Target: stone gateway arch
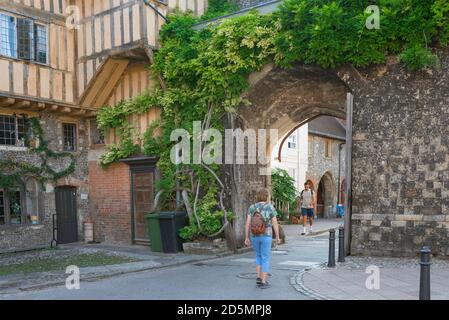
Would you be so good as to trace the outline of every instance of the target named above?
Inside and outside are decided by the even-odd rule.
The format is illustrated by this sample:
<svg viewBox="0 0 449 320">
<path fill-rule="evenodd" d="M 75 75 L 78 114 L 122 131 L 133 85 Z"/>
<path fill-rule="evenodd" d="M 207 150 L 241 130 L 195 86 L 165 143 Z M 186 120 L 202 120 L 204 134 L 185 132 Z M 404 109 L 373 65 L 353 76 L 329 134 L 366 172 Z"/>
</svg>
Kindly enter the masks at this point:
<svg viewBox="0 0 449 320">
<path fill-rule="evenodd" d="M 449 55 L 447 50 L 441 55 L 441 69 L 411 73 L 395 58 L 389 58 L 386 64 L 362 70 L 347 66 L 334 70 L 325 70 L 315 66 L 299 64 L 289 69 L 280 69 L 269 64 L 259 72 L 250 75 L 249 80 L 251 88 L 245 95 L 252 105 L 240 107 L 236 114 L 227 119 L 226 127 L 234 129 L 278 129 L 280 138 L 317 116 L 328 115 L 346 119 L 348 113 L 349 154 L 348 161 L 351 171 L 347 181 L 350 208 L 346 223 L 350 243 L 347 244 L 351 254 L 402 256 L 414 256 L 423 245 L 431 246 L 434 255 L 449 256 Z M 238 239 L 243 238 L 243 223 L 246 209 L 254 200 L 254 192 L 259 187 L 271 187 L 270 175 L 260 175 L 260 164 L 223 165 L 228 191 L 228 203 L 237 214 L 236 231 Z M 267 154 L 271 154 L 271 147 L 268 143 Z"/>
</svg>

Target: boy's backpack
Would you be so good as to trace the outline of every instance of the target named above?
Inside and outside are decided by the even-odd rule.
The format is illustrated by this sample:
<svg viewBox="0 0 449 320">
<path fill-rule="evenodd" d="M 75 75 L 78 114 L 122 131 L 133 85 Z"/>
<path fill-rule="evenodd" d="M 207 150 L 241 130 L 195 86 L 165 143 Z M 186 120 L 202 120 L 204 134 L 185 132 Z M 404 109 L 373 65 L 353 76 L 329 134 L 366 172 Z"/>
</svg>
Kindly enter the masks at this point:
<svg viewBox="0 0 449 320">
<path fill-rule="evenodd" d="M 257 206 L 255 205 L 254 204 L 255 210 L 255 211 L 251 219 L 251 233 L 254 235 L 261 235 L 265 233 L 266 229 L 266 222 L 264 217 Z"/>
</svg>

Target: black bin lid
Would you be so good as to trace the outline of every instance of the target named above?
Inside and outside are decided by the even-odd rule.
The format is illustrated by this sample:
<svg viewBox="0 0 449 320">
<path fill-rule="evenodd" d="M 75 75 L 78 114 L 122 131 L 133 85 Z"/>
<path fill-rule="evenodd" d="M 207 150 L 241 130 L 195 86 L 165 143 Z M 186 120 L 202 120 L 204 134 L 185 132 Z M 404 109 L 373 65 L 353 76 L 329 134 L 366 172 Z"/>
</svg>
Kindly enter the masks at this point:
<svg viewBox="0 0 449 320">
<path fill-rule="evenodd" d="M 188 214 L 185 212 L 161 212 L 159 216 L 159 219 L 173 219 L 179 217 L 184 217 Z"/>
</svg>

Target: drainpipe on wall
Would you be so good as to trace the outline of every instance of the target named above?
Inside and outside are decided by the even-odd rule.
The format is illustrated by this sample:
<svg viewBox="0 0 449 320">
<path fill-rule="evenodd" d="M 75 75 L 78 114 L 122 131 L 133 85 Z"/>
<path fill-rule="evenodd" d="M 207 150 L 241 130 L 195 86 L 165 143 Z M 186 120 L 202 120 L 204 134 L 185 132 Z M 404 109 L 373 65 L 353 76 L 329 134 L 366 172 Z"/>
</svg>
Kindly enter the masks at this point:
<svg viewBox="0 0 449 320">
<path fill-rule="evenodd" d="M 345 254 L 350 256 L 351 230 L 351 225 L 352 203 L 352 136 L 353 114 L 353 96 L 350 92 L 347 95 L 347 107 L 346 130 L 346 155 L 345 160 L 346 164 L 345 177 L 346 184 L 345 205 L 344 228 L 345 226 L 344 234 Z"/>
<path fill-rule="evenodd" d="M 341 204 L 341 167 L 341 153 L 343 145 L 345 145 L 345 142 L 339 144 L 339 154 L 338 171 L 338 186 L 337 201 L 337 205 L 340 204 Z"/>
</svg>

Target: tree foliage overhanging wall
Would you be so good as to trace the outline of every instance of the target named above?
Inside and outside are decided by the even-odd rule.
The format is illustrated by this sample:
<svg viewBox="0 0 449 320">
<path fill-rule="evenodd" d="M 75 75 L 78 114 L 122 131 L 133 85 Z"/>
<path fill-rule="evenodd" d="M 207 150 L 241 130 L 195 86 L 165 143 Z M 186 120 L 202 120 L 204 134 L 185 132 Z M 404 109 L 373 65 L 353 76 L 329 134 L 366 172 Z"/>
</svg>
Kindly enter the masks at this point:
<svg viewBox="0 0 449 320">
<path fill-rule="evenodd" d="M 156 54 L 152 71 L 157 79 L 162 79 L 161 87 L 128 102 L 123 102 L 113 107 L 105 107 L 99 112 L 98 123 L 103 130 L 115 128 L 121 143 L 109 146 L 109 151 L 103 155 L 101 162 L 105 165 L 139 152 L 160 156 L 159 167 L 164 176 L 157 187 L 168 190 L 175 187 L 176 167 L 170 162 L 170 150 L 174 143 L 169 138 L 173 129 L 182 128 L 192 133 L 193 121 L 203 120 L 211 110 L 210 127 L 222 128 L 222 120 L 226 113 L 235 111 L 236 107 L 244 102 L 241 97 L 243 92 L 248 89 L 247 77 L 251 72 L 260 70 L 268 61 L 273 60 L 278 66 L 287 68 L 294 63 L 299 61 L 328 68 L 334 68 L 346 63 L 359 67 L 384 63 L 388 54 L 398 54 L 409 69 L 413 70 L 428 67 L 437 62 L 438 47 L 447 46 L 449 39 L 449 3 L 445 0 L 380 0 L 380 29 L 367 30 L 366 21 L 370 15 L 357 5 L 357 1 L 351 2 L 340 0 L 286 0 L 275 13 L 263 16 L 254 11 L 244 16 L 226 20 L 216 27 L 195 31 L 191 27 L 200 20 L 189 15 L 176 14 L 169 17 L 170 23 L 163 26 L 160 36 L 160 49 Z M 181 183 L 190 186 L 192 173 L 200 180 L 202 186 L 208 186 L 198 203 L 207 203 L 206 207 L 213 209 L 218 201 L 210 194 L 217 193 L 218 186 L 211 173 L 200 165 L 187 165 L 189 174 L 181 176 Z M 144 148 L 136 144 L 135 134 L 127 119 L 130 114 L 141 114 L 154 107 L 162 108 L 161 120 L 153 125 L 144 136 Z M 153 134 L 156 129 L 161 129 L 162 134 L 155 138 Z M 218 173 L 218 164 L 211 168 Z"/>
</svg>

